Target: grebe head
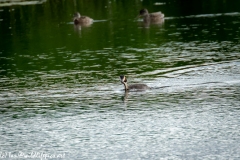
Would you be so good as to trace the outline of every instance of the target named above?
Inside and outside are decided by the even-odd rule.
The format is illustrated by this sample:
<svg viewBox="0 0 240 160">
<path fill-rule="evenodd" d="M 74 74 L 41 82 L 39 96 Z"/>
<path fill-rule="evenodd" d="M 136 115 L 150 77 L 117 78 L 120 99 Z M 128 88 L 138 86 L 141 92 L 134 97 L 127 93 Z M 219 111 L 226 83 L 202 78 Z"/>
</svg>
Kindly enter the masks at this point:
<svg viewBox="0 0 240 160">
<path fill-rule="evenodd" d="M 125 76 L 124 75 L 120 75 L 120 80 L 122 84 L 123 82 L 123 84 L 127 83 L 127 80 Z"/>
<path fill-rule="evenodd" d="M 127 84 L 127 80 L 125 76 L 124 75 L 120 75 L 120 80 L 123 85 L 124 85 L 125 91 L 127 91 L 129 89 Z"/>
<path fill-rule="evenodd" d="M 149 14 L 147 9 L 141 9 L 139 13 L 139 16 L 145 16 Z"/>
</svg>

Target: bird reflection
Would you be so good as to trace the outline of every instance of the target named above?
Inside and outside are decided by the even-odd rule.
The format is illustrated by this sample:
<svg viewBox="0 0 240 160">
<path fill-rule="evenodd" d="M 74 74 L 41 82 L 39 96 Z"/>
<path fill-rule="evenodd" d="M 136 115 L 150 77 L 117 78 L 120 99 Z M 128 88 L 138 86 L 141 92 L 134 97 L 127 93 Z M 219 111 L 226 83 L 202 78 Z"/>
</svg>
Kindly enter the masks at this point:
<svg viewBox="0 0 240 160">
<path fill-rule="evenodd" d="M 91 26 L 91 24 L 88 25 L 84 24 L 74 24 L 74 30 L 78 32 L 82 30 L 82 28 L 86 27 L 86 28 Z"/>
<path fill-rule="evenodd" d="M 122 101 L 126 104 L 128 100 L 128 95 L 129 91 L 125 91 L 123 96 L 122 97 Z"/>
<path fill-rule="evenodd" d="M 140 22 L 137 24 L 141 27 L 148 28 L 151 26 L 149 25 L 154 25 L 160 27 L 162 27 L 164 23 L 164 19 L 160 20 L 162 21 L 156 22 L 149 22 L 151 21 L 144 22 Z"/>
</svg>

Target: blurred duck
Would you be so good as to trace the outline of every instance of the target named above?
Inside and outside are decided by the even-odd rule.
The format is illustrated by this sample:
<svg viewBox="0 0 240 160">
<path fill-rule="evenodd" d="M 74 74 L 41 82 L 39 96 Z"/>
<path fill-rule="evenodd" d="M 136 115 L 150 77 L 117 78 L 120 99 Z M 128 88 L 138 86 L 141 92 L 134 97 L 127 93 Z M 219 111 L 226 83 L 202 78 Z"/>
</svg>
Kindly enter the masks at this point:
<svg viewBox="0 0 240 160">
<path fill-rule="evenodd" d="M 144 22 L 147 23 L 151 22 L 152 23 L 162 23 L 164 20 L 164 14 L 160 12 L 149 13 L 147 9 L 141 9 L 139 13 L 139 16 L 137 17 L 142 17 Z"/>
<path fill-rule="evenodd" d="M 76 12 L 74 15 L 74 16 L 73 20 L 74 24 L 79 25 L 77 24 L 82 25 L 83 25 L 87 26 L 92 24 L 93 23 L 93 19 L 87 16 L 81 16 L 79 12 Z"/>
<path fill-rule="evenodd" d="M 145 90 L 150 89 L 147 85 L 143 84 L 133 84 L 128 86 L 127 82 L 127 78 L 123 75 L 120 75 L 120 80 L 123 85 L 124 85 L 125 91 L 134 90 Z"/>
</svg>

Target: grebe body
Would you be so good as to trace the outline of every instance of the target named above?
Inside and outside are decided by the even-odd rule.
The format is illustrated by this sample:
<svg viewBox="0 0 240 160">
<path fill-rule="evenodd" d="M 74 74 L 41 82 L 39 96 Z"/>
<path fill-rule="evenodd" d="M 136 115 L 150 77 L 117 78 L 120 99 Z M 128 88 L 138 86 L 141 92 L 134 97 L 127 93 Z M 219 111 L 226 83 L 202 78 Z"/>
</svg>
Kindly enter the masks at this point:
<svg viewBox="0 0 240 160">
<path fill-rule="evenodd" d="M 143 84 L 136 84 L 128 85 L 127 83 L 127 79 L 124 75 L 120 75 L 120 80 L 121 82 L 124 86 L 125 91 L 132 90 L 145 90 L 150 89 L 147 85 Z"/>
<path fill-rule="evenodd" d="M 79 12 L 76 12 L 74 15 L 74 16 L 73 20 L 74 24 L 79 25 L 77 24 L 84 25 L 91 25 L 93 23 L 93 19 L 87 16 L 81 16 Z"/>
</svg>

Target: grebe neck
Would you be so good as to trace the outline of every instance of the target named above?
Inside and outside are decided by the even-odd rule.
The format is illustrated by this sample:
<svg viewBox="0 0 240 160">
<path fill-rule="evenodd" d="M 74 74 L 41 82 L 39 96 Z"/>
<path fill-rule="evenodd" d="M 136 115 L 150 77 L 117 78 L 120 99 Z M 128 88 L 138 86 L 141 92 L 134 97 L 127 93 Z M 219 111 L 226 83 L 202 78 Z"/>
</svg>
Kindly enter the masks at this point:
<svg viewBox="0 0 240 160">
<path fill-rule="evenodd" d="M 125 88 L 125 91 L 129 90 L 128 89 L 128 85 L 125 81 L 125 83 L 123 83 Z"/>
</svg>

